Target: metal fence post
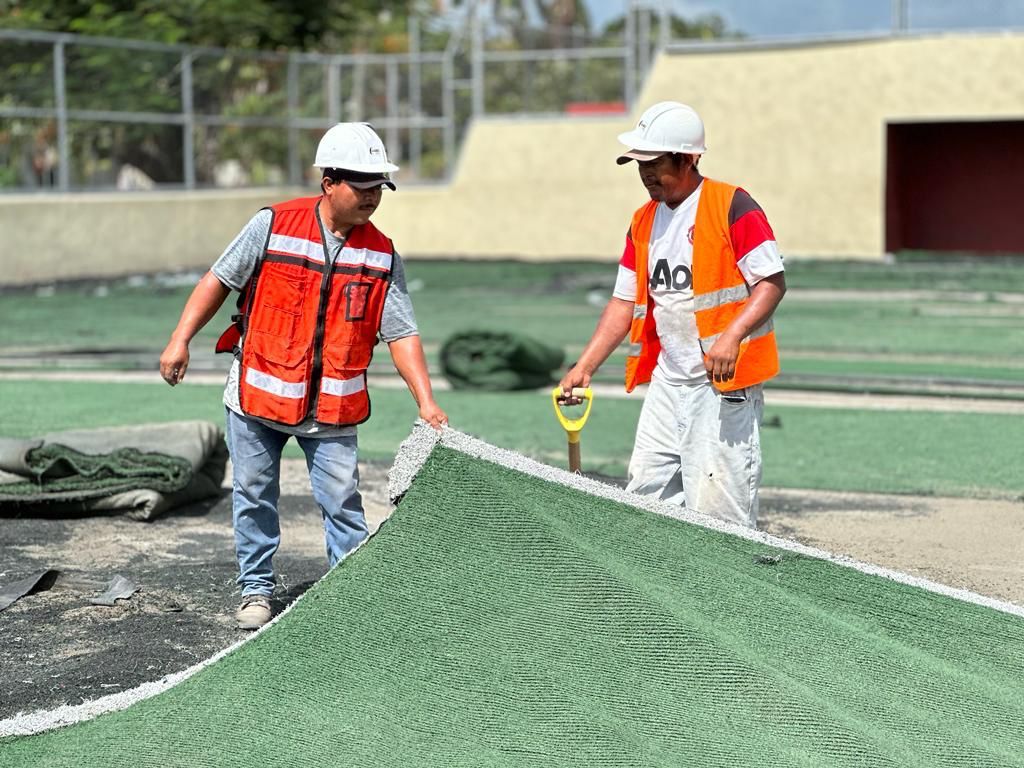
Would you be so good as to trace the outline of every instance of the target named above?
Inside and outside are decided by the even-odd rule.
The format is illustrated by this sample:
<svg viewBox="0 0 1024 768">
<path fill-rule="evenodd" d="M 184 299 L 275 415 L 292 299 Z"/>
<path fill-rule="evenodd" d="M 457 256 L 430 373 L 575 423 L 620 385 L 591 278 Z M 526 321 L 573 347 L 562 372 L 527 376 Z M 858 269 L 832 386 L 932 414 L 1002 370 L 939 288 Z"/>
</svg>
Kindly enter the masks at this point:
<svg viewBox="0 0 1024 768">
<path fill-rule="evenodd" d="M 182 112 L 183 120 L 182 128 L 183 134 L 183 162 L 184 184 L 187 189 L 194 189 L 196 185 L 194 135 L 195 126 L 192 64 L 193 60 L 192 51 L 187 51 L 182 54 L 181 63 Z"/>
<path fill-rule="evenodd" d="M 399 91 L 398 84 L 398 69 L 396 60 L 392 57 L 387 59 L 385 69 L 386 110 L 387 116 L 385 145 L 393 153 L 392 160 L 397 162 L 402 160 L 401 146 L 399 141 L 398 128 L 396 120 L 398 112 Z"/>
<path fill-rule="evenodd" d="M 480 8 L 481 0 L 472 0 L 471 32 L 472 36 L 471 50 L 472 82 L 472 111 L 474 116 L 482 116 L 485 112 L 484 75 L 484 54 L 482 14 Z"/>
<path fill-rule="evenodd" d="M 67 105 L 65 81 L 65 44 L 62 40 L 54 43 L 54 81 L 57 127 L 58 155 L 58 188 L 65 193 L 70 188 L 69 147 Z"/>
<path fill-rule="evenodd" d="M 449 46 L 446 50 L 442 63 L 442 78 L 443 98 L 442 111 L 444 119 L 443 136 L 443 159 L 446 179 L 452 176 L 456 140 L 455 131 L 454 62 L 454 52 Z"/>
<path fill-rule="evenodd" d="M 329 122 L 332 126 L 341 121 L 341 63 L 332 57 L 327 64 L 327 113 Z"/>
<path fill-rule="evenodd" d="M 671 12 L 669 6 L 670 0 L 660 0 L 659 11 L 659 47 L 663 50 L 670 44 L 672 36 L 671 29 Z"/>
<path fill-rule="evenodd" d="M 299 165 L 299 151 L 298 147 L 299 133 L 296 123 L 298 103 L 298 64 L 295 54 L 289 54 L 287 62 L 287 88 L 288 142 L 288 180 L 290 185 L 297 186 L 301 184 L 301 171 Z"/>
<path fill-rule="evenodd" d="M 650 67 L 650 23 L 651 13 L 649 7 L 638 3 L 637 12 L 639 16 L 638 44 L 639 48 L 638 54 L 639 58 L 638 71 L 641 78 L 645 77 Z"/>
<path fill-rule="evenodd" d="M 410 110 L 413 119 L 417 122 L 410 126 L 410 152 L 412 167 L 415 177 L 419 180 L 421 173 L 422 141 L 422 128 L 419 122 L 422 110 L 422 92 L 420 48 L 420 25 L 419 16 L 414 13 L 409 16 L 409 50 L 410 54 L 409 87 Z"/>
<path fill-rule="evenodd" d="M 909 0 L 891 0 L 891 21 L 893 34 L 902 34 L 906 33 L 909 27 Z"/>
<path fill-rule="evenodd" d="M 636 36 L 633 0 L 624 0 L 625 8 L 624 44 L 625 48 L 624 77 L 624 99 L 627 109 L 631 109 L 636 97 Z"/>
</svg>

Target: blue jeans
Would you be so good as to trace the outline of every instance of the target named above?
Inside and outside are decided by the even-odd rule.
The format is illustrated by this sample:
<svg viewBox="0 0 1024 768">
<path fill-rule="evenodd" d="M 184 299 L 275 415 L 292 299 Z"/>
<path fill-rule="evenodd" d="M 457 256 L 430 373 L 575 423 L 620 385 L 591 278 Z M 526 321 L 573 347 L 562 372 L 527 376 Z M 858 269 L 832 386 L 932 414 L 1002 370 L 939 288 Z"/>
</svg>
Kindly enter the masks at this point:
<svg viewBox="0 0 1024 768">
<path fill-rule="evenodd" d="M 280 493 L 280 461 L 283 448 L 290 436 L 227 408 L 227 442 L 233 466 L 233 523 L 236 553 L 240 574 L 237 581 L 241 586 L 243 595 L 258 594 L 271 595 L 276 582 L 271 561 L 280 544 L 278 505 Z M 358 490 L 357 436 L 331 438 L 295 437 L 305 455 L 313 494 L 323 516 L 328 561 L 332 568 L 368 536 L 361 496 Z"/>
</svg>

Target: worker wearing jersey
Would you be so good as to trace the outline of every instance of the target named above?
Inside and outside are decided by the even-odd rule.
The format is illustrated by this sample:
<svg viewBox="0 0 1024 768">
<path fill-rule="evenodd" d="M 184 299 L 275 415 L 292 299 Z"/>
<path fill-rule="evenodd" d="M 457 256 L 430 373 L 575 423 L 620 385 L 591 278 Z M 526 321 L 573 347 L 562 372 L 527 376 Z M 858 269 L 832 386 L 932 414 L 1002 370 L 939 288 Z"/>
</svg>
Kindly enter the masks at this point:
<svg viewBox="0 0 1024 768">
<path fill-rule="evenodd" d="M 703 122 L 692 108 L 676 102 L 662 102 L 645 111 L 634 130 L 618 136 L 628 150 L 618 158 L 619 165 L 635 161 L 650 200 L 635 212 L 630 225 L 613 295 L 581 357 L 561 381 L 565 401 L 572 402 L 571 388 L 589 385 L 592 374 L 629 335 L 625 382 L 628 391 L 649 382 L 629 467 L 628 489 L 675 503 L 697 512 L 750 527 L 756 527 L 761 469 L 759 429 L 763 406 L 762 383 L 778 372 L 778 357 L 772 316 L 785 291 L 782 258 L 764 212 L 744 189 L 701 176 L 697 166 L 705 148 Z"/>
</svg>

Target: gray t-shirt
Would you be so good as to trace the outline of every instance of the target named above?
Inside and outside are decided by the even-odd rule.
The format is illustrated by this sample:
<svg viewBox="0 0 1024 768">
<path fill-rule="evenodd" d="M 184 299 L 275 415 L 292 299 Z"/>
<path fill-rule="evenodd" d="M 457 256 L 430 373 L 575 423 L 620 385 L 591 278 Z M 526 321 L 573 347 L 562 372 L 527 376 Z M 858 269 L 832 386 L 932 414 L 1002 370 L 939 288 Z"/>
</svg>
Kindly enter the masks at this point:
<svg viewBox="0 0 1024 768">
<path fill-rule="evenodd" d="M 265 209 L 258 212 L 228 246 L 211 268 L 211 272 L 225 285 L 236 291 L 242 291 L 252 275 L 259 260 L 263 255 L 273 219 L 272 211 Z M 403 263 L 396 252 L 392 260 L 391 281 L 384 303 L 379 337 L 382 342 L 389 343 L 408 336 L 418 335 L 418 329 L 406 284 Z M 295 426 L 287 426 L 259 419 L 263 423 L 287 434 L 322 438 L 354 435 L 357 431 L 354 426 L 339 427 L 319 425 L 311 418 Z M 236 358 L 232 363 L 225 387 L 223 399 L 225 406 L 240 415 L 244 415 L 239 404 L 238 387 L 240 366 Z M 345 243 L 325 228 L 326 245 L 332 257 L 336 257 Z"/>
</svg>

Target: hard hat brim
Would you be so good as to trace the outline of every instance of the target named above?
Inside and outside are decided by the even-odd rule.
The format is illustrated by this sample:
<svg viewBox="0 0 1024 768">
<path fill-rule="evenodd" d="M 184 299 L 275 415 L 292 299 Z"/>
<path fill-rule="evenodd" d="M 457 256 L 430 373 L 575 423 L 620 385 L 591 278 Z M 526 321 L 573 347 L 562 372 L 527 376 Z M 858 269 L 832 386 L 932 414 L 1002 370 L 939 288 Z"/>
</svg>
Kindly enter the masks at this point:
<svg viewBox="0 0 1024 768">
<path fill-rule="evenodd" d="M 397 190 L 395 183 L 389 179 L 382 178 L 375 180 L 358 182 L 349 180 L 344 180 L 345 183 L 352 187 L 359 189 L 369 189 L 381 186 L 386 186 L 393 191 Z"/>
<path fill-rule="evenodd" d="M 661 156 L 668 153 L 664 151 L 645 151 L 633 149 L 622 154 L 617 157 L 616 162 L 619 165 L 623 165 L 635 160 L 642 162 L 656 159 Z"/>
<path fill-rule="evenodd" d="M 336 183 L 345 183 L 356 189 L 370 189 L 382 186 L 386 186 L 395 191 L 397 187 L 387 173 L 377 172 L 359 172 L 344 168 L 322 168 L 322 176 L 330 179 Z"/>
</svg>

